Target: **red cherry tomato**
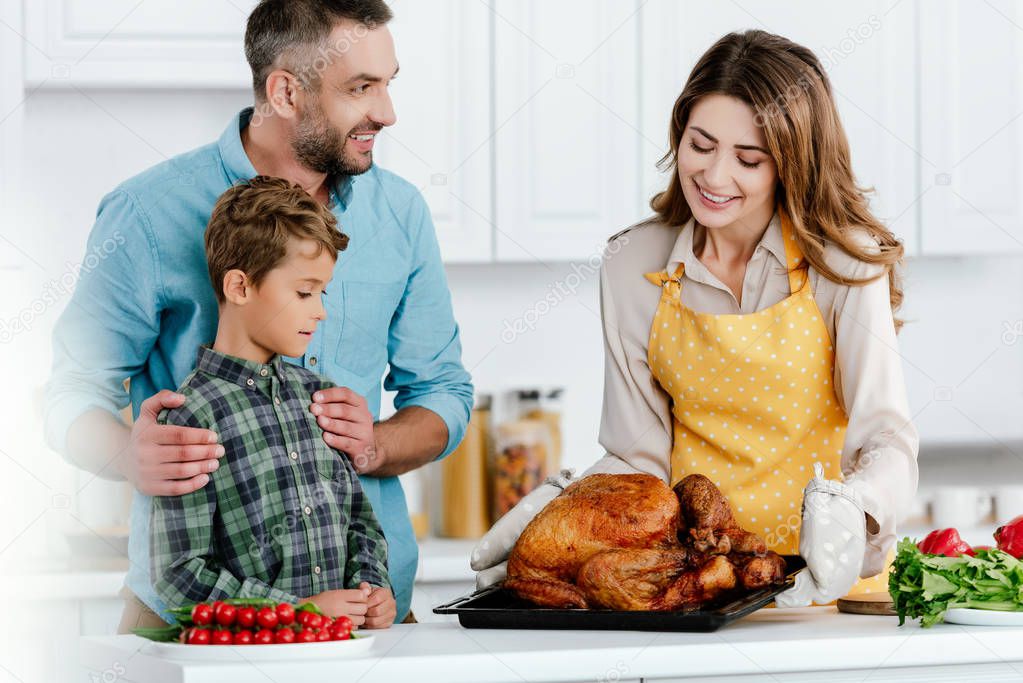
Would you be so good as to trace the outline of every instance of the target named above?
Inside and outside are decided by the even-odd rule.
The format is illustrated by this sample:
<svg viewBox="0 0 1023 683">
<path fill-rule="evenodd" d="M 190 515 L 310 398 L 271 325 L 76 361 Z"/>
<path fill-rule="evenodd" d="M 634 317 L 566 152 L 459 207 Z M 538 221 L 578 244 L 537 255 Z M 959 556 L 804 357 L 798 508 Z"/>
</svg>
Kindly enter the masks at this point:
<svg viewBox="0 0 1023 683">
<path fill-rule="evenodd" d="M 354 624 L 348 616 L 342 615 L 334 619 L 334 625 L 343 625 L 350 631 L 354 628 Z"/>
<path fill-rule="evenodd" d="M 192 628 L 187 635 L 187 643 L 194 645 L 207 645 L 211 643 L 210 630 L 199 628 Z"/>
<path fill-rule="evenodd" d="M 255 644 L 274 644 L 275 636 L 273 631 L 264 627 L 255 633 L 253 639 Z"/>
<path fill-rule="evenodd" d="M 212 622 L 213 616 L 213 610 L 212 606 L 206 603 L 197 603 L 192 609 L 191 616 L 193 623 L 197 626 L 203 626 L 208 625 Z"/>
<path fill-rule="evenodd" d="M 274 642 L 278 644 L 292 643 L 295 642 L 295 633 L 292 629 L 283 628 L 275 632 L 274 637 Z"/>
<path fill-rule="evenodd" d="M 256 624 L 256 611 L 254 607 L 241 607 L 237 609 L 236 622 L 239 627 L 250 629 Z"/>
<path fill-rule="evenodd" d="M 316 630 L 322 627 L 324 620 L 322 616 L 314 613 L 309 613 L 308 617 L 307 617 L 305 622 L 305 626 L 310 629 Z"/>
<path fill-rule="evenodd" d="M 256 617 L 257 622 L 262 628 L 272 629 L 276 627 L 279 622 L 277 613 L 271 607 L 263 607 L 258 610 Z"/>
<path fill-rule="evenodd" d="M 351 633 L 348 629 L 343 627 L 335 626 L 331 631 L 331 640 L 347 640 L 351 638 Z"/>
<path fill-rule="evenodd" d="M 233 644 L 233 636 L 230 630 L 222 629 L 213 631 L 211 635 L 211 644 L 216 645 L 229 645 Z"/>
<path fill-rule="evenodd" d="M 235 645 L 246 645 L 253 644 L 254 638 L 252 631 L 246 629 L 242 629 L 234 634 L 233 641 Z"/>
<path fill-rule="evenodd" d="M 223 626 L 228 627 L 232 626 L 235 621 L 237 613 L 237 608 L 234 606 L 226 603 L 222 603 L 214 609 L 214 617 L 217 623 Z"/>
<path fill-rule="evenodd" d="M 304 610 L 296 612 L 296 622 L 304 627 L 306 625 L 309 617 L 312 613 Z"/>
<path fill-rule="evenodd" d="M 298 634 L 296 638 L 297 642 L 314 642 L 318 639 L 315 631 L 309 628 L 303 628 Z"/>
<path fill-rule="evenodd" d="M 331 640 L 332 636 L 330 630 L 325 627 L 317 632 L 317 641 L 327 641 Z"/>
<path fill-rule="evenodd" d="M 295 622 L 295 610 L 293 605 L 286 603 L 279 603 L 276 607 L 276 612 L 280 625 L 289 625 Z"/>
</svg>

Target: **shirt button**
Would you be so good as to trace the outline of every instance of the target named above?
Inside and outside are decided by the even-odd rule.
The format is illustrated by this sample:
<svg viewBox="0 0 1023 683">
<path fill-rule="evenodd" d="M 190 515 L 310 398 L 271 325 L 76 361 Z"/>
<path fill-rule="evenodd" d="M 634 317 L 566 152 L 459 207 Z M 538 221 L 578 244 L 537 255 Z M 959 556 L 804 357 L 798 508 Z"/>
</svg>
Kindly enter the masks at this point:
<svg viewBox="0 0 1023 683">
<path fill-rule="evenodd" d="M 275 404 L 280 405 L 281 402 L 279 397 L 275 397 L 274 400 Z"/>
<path fill-rule="evenodd" d="M 318 575 L 321 573 L 321 567 L 318 565 L 313 568 L 313 572 Z"/>
<path fill-rule="evenodd" d="M 297 460 L 298 458 L 298 453 L 293 451 L 293 452 L 290 453 L 289 456 L 292 460 Z"/>
<path fill-rule="evenodd" d="M 312 510 L 310 506 L 306 506 L 302 509 L 306 515 L 311 515 Z"/>
<path fill-rule="evenodd" d="M 246 384 L 249 386 L 253 386 L 254 384 L 254 380 L 250 378 L 246 380 Z"/>
<path fill-rule="evenodd" d="M 268 373 L 268 371 L 266 368 L 262 368 L 260 371 L 260 375 L 265 377 Z"/>
<path fill-rule="evenodd" d="M 314 367 L 317 363 L 317 358 L 314 356 L 309 358 L 309 364 Z"/>
</svg>

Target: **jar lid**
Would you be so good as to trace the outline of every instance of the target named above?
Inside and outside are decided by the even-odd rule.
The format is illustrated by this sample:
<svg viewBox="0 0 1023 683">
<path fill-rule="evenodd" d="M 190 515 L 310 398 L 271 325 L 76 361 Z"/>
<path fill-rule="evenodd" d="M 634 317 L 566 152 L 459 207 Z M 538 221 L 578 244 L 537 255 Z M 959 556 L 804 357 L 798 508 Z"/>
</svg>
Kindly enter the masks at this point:
<svg viewBox="0 0 1023 683">
<path fill-rule="evenodd" d="M 548 425 L 543 420 L 527 419 L 504 422 L 496 428 L 498 438 L 513 439 L 532 444 L 541 442 L 549 439 L 550 434 Z"/>
</svg>

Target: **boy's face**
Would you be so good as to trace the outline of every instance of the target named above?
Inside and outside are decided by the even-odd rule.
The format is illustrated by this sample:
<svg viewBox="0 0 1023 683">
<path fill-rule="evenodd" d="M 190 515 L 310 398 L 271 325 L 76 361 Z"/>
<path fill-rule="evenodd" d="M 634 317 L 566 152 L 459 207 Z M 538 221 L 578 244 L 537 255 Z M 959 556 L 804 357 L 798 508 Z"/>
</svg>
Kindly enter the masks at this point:
<svg viewBox="0 0 1023 683">
<path fill-rule="evenodd" d="M 271 270 L 255 289 L 250 290 L 251 295 L 240 311 L 253 344 L 271 354 L 296 357 L 304 354 L 318 323 L 326 318 L 322 297 L 332 277 L 335 261 L 327 250 L 312 240 L 293 239 L 289 241 L 287 256 L 278 266 Z"/>
</svg>

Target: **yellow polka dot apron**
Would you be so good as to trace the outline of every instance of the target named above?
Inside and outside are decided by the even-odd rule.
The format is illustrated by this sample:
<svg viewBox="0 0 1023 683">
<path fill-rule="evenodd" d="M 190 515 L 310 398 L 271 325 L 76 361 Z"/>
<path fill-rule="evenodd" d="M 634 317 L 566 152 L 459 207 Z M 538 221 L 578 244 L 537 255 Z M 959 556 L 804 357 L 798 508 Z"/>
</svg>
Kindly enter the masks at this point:
<svg viewBox="0 0 1023 683">
<path fill-rule="evenodd" d="M 672 398 L 673 440 L 670 469 L 672 486 L 690 473 L 701 473 L 713 480 L 730 502 L 739 525 L 762 535 L 770 549 L 782 554 L 797 554 L 803 489 L 812 476 L 814 462 L 822 463 L 826 477 L 841 479 L 840 462 L 848 420 L 834 391 L 834 348 L 818 308 L 787 216 L 779 209 L 789 277 L 790 297 L 757 313 L 719 315 L 700 313 L 683 306 L 680 297 L 684 268 L 681 263 L 672 275 L 666 271 L 646 274 L 646 279 L 663 289 L 649 337 L 648 362 L 657 381 Z M 887 590 L 886 575 L 859 581 L 853 593 Z"/>
</svg>

